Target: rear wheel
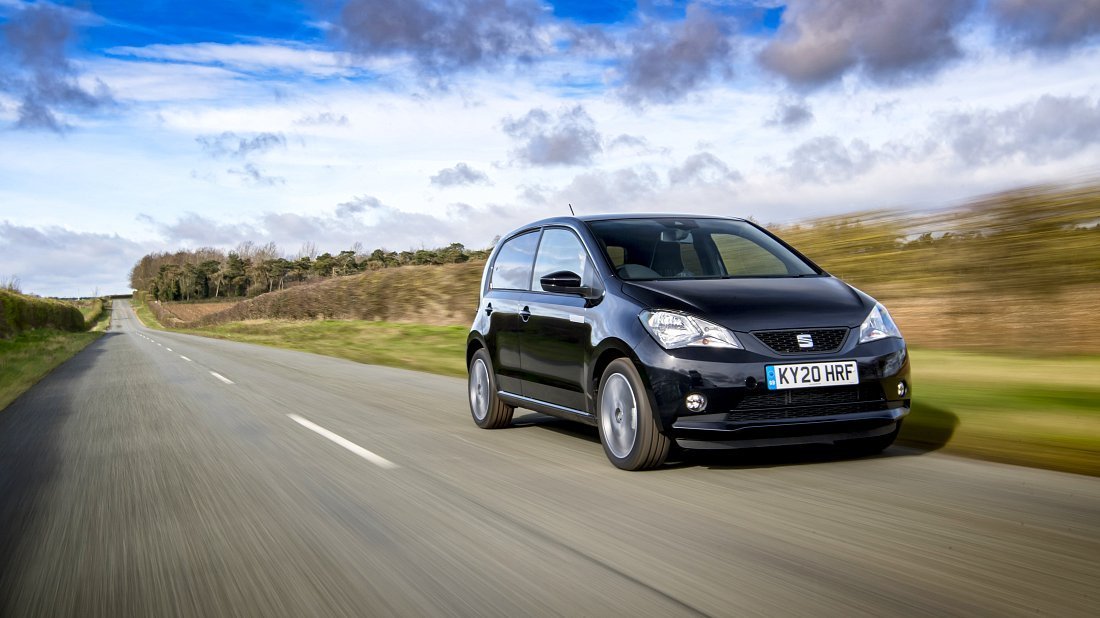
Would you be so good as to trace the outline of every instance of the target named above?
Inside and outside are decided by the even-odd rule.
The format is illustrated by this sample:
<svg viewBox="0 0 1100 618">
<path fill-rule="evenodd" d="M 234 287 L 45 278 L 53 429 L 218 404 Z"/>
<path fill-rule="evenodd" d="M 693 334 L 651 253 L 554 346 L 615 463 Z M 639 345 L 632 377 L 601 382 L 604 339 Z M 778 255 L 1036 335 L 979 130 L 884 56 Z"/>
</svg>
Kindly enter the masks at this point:
<svg viewBox="0 0 1100 618">
<path fill-rule="evenodd" d="M 893 444 L 900 432 L 902 421 L 898 419 L 895 429 L 889 433 L 883 435 L 853 440 L 840 441 L 836 444 L 847 454 L 856 457 L 867 456 L 880 453 Z"/>
<path fill-rule="evenodd" d="M 641 470 L 656 467 L 665 462 L 672 441 L 661 432 L 655 418 L 643 383 L 633 364 L 628 359 L 618 359 L 609 364 L 602 376 L 598 396 L 599 403 L 597 412 L 601 442 L 608 458 L 616 467 L 627 470 Z"/>
<path fill-rule="evenodd" d="M 487 429 L 495 429 L 510 425 L 515 407 L 502 402 L 497 395 L 498 391 L 490 357 L 486 349 L 479 349 L 472 357 L 469 368 L 469 397 L 471 413 L 474 421 L 479 427 Z"/>
</svg>

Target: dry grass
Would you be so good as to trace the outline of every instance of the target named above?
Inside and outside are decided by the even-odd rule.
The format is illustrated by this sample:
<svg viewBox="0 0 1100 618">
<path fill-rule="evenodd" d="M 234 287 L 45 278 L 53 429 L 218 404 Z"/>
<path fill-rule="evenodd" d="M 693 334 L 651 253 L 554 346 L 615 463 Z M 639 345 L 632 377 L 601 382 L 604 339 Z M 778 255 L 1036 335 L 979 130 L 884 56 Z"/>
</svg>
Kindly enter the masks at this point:
<svg viewBox="0 0 1100 618">
<path fill-rule="evenodd" d="M 193 322 L 201 319 L 209 315 L 223 311 L 236 305 L 238 301 L 224 301 L 222 302 L 200 302 L 196 303 L 184 302 L 165 302 L 160 304 L 162 310 L 170 316 L 174 317 L 182 322 L 187 323 Z"/>
<path fill-rule="evenodd" d="M 265 294 L 191 321 L 170 325 L 188 327 L 203 327 L 237 321 L 263 319 L 292 320 L 345 319 L 396 322 L 409 322 L 433 325 L 468 325 L 477 306 L 479 285 L 484 261 L 438 266 L 408 266 L 331 279 Z"/>
<path fill-rule="evenodd" d="M 1100 323 L 1095 316 L 1095 308 L 1100 305 L 1100 286 L 1078 286 L 1042 296 L 1023 296 L 1016 294 L 968 294 L 940 295 L 922 294 L 920 289 L 905 289 L 894 286 L 880 290 L 870 285 L 863 289 L 886 304 L 908 341 L 914 345 L 929 348 L 1037 354 L 1045 356 L 1066 355 L 1093 355 L 1100 349 Z"/>
</svg>

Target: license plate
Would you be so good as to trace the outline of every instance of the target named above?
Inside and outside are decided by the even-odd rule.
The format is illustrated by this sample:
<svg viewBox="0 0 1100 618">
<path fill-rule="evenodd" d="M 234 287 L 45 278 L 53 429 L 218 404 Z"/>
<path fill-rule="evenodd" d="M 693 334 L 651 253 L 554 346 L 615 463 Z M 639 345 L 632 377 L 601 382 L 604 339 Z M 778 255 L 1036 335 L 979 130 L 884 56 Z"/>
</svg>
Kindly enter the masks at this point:
<svg viewBox="0 0 1100 618">
<path fill-rule="evenodd" d="M 766 366 L 767 385 L 769 390 L 777 390 L 840 385 L 855 385 L 859 383 L 856 361 L 835 361 L 814 363 Z"/>
</svg>

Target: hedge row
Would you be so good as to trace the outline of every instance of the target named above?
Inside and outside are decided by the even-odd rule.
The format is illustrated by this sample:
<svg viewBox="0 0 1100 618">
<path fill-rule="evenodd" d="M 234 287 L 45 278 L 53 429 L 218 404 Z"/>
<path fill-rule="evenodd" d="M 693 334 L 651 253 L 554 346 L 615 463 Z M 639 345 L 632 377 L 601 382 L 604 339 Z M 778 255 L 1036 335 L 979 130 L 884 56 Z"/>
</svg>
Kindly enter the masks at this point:
<svg viewBox="0 0 1100 618">
<path fill-rule="evenodd" d="M 26 330 L 38 328 L 51 328 L 67 331 L 83 331 L 85 327 L 85 320 L 80 310 L 75 306 L 66 302 L 27 296 L 0 289 L 0 338 L 10 338 Z"/>
</svg>

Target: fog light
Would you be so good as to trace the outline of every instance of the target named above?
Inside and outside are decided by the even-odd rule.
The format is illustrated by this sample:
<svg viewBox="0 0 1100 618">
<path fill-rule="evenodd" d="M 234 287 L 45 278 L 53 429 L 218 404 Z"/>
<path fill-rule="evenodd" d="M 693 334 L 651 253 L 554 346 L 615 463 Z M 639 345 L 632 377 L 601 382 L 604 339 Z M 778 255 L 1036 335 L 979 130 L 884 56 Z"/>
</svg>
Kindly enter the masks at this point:
<svg viewBox="0 0 1100 618">
<path fill-rule="evenodd" d="M 707 401 L 704 395 L 697 393 L 692 393 L 687 396 L 685 400 L 685 404 L 688 410 L 692 412 L 702 412 L 706 407 Z"/>
<path fill-rule="evenodd" d="M 908 388 L 906 382 L 903 380 L 898 383 L 897 392 L 899 397 L 902 397 L 906 395 Z"/>
</svg>

